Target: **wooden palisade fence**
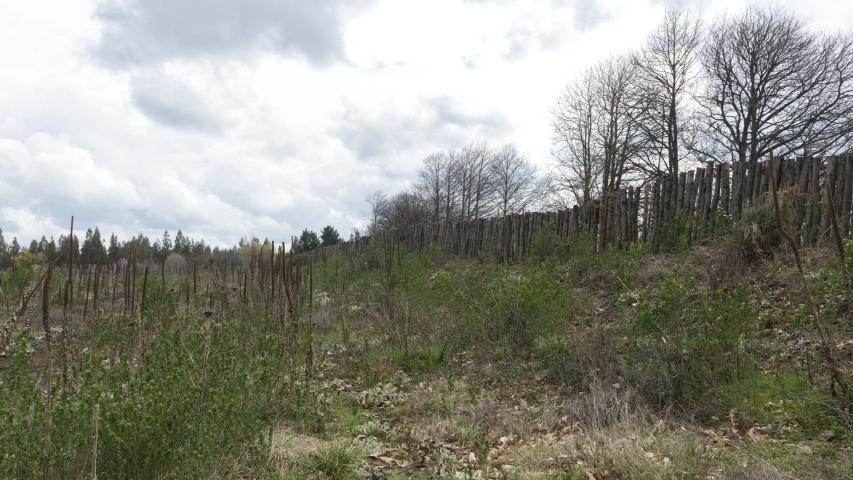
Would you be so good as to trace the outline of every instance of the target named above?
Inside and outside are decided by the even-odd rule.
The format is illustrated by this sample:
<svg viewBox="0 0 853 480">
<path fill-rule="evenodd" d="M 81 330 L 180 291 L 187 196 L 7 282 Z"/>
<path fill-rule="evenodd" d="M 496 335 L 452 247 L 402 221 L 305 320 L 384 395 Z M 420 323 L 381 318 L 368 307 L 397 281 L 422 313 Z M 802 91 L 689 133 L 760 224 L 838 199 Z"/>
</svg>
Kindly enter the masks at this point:
<svg viewBox="0 0 853 480">
<path fill-rule="evenodd" d="M 780 192 L 793 198 L 795 237 L 802 245 L 814 245 L 827 240 L 830 226 L 825 189 L 828 181 L 833 182 L 835 212 L 842 237 L 851 237 L 853 230 L 853 155 L 825 158 L 777 158 L 770 160 L 772 168 L 767 170 L 767 162 L 723 164 L 708 163 L 703 167 L 673 176 L 660 177 L 642 186 L 630 186 L 606 193 L 588 204 L 551 212 L 531 212 L 500 217 L 435 224 L 418 224 L 395 229 L 379 236 L 393 236 L 393 240 L 415 251 L 436 243 L 447 254 L 474 257 L 492 256 L 511 261 L 521 260 L 529 253 L 534 234 L 547 225 L 561 238 L 583 233 L 595 239 L 599 251 L 611 247 L 623 248 L 636 242 L 645 242 L 654 247 L 678 224 L 683 225 L 682 234 L 690 241 L 696 241 L 720 231 L 721 225 L 738 220 L 749 205 L 765 197 L 771 190 L 768 171 L 772 170 Z M 370 245 L 374 239 L 364 237 L 315 250 L 310 254 L 317 260 Z"/>
</svg>

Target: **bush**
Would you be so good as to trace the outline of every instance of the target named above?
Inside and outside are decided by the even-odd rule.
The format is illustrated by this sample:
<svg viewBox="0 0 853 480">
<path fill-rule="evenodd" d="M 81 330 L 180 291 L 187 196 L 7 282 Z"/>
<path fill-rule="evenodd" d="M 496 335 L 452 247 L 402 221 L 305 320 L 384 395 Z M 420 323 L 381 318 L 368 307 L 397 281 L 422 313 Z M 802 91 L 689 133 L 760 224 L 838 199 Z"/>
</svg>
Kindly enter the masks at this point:
<svg viewBox="0 0 853 480">
<path fill-rule="evenodd" d="M 597 382 L 615 383 L 621 379 L 622 370 L 611 335 L 601 329 L 592 329 L 579 332 L 571 336 L 548 336 L 537 339 L 533 351 L 534 358 L 553 381 L 584 389 Z"/>
<path fill-rule="evenodd" d="M 747 262 L 769 257 L 782 248 L 783 240 L 778 228 L 772 196 L 764 195 L 744 208 L 739 219 L 734 225 L 730 234 L 736 248 Z M 779 191 L 779 200 L 783 227 L 788 231 L 794 231 L 794 217 L 796 196 L 792 190 Z"/>
<path fill-rule="evenodd" d="M 70 368 L 74 388 L 63 388 L 61 375 L 54 376 L 52 407 L 52 445 L 50 460 L 55 478 L 76 478 L 91 468 L 95 404 L 99 406 L 97 462 L 99 478 L 201 478 L 212 468 L 210 459 L 225 456 L 235 444 L 254 445 L 264 442 L 261 434 L 283 398 L 293 398 L 282 368 L 290 354 L 283 338 L 268 333 L 270 326 L 260 322 L 236 322 L 227 316 L 203 329 L 191 318 L 185 318 L 147 341 L 144 367 L 137 357 L 137 328 L 123 315 L 105 316 L 91 339 L 84 330 L 79 341 L 89 349 L 80 359 L 81 368 Z M 20 337 L 14 346 L 13 367 L 0 372 L 0 478 L 35 478 L 41 476 L 46 430 L 43 370 L 30 368 L 29 339 Z"/>
<path fill-rule="evenodd" d="M 542 263 L 515 269 L 499 264 L 486 265 L 483 270 L 469 272 L 464 282 L 464 288 L 457 293 L 454 303 L 460 310 L 460 324 L 456 326 L 453 338 L 458 349 L 464 349 L 470 346 L 481 346 L 492 352 L 495 347 L 508 347 L 511 353 L 523 353 L 530 347 L 537 336 L 552 334 L 556 322 L 572 317 L 571 290 L 568 283 L 561 282 L 556 263 L 551 260 Z"/>
<path fill-rule="evenodd" d="M 697 287 L 691 277 L 676 271 L 654 284 L 640 295 L 635 317 L 633 352 L 638 361 L 637 366 L 645 384 L 644 392 L 655 404 L 683 406 L 699 398 L 710 386 L 742 378 L 751 367 L 745 355 L 745 338 L 750 320 L 756 318 L 754 307 L 750 305 L 745 290 L 741 288 L 730 291 L 720 290 L 706 292 Z"/>
<path fill-rule="evenodd" d="M 42 253 L 33 253 L 25 250 L 12 258 L 12 268 L 16 270 L 21 269 L 31 269 L 31 267 L 38 265 L 43 265 L 46 261 L 46 256 Z"/>
<path fill-rule="evenodd" d="M 686 250 L 690 247 L 694 226 L 691 220 L 678 216 L 665 221 L 661 224 L 659 229 L 654 238 L 655 245 L 654 246 L 657 251 L 668 252 L 677 252 Z"/>
</svg>

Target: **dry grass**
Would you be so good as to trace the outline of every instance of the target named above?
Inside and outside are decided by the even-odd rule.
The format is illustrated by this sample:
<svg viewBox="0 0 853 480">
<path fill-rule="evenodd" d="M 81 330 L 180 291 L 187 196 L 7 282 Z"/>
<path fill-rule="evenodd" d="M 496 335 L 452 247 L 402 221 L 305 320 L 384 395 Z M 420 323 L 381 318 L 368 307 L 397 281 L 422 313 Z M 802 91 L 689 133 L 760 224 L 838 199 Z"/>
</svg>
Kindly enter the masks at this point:
<svg viewBox="0 0 853 480">
<path fill-rule="evenodd" d="M 332 442 L 314 437 L 298 433 L 288 428 L 277 428 L 273 433 L 271 438 L 270 455 L 274 463 L 283 470 L 291 468 L 302 459 L 315 452 L 330 446 Z"/>
</svg>

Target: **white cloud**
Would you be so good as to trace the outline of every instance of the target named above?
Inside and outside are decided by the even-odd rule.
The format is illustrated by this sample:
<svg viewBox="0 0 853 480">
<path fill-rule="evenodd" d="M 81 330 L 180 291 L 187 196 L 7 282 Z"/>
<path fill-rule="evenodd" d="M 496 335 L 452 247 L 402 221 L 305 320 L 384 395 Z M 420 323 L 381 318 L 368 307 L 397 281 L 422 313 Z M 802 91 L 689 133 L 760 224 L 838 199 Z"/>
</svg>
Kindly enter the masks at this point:
<svg viewBox="0 0 853 480">
<path fill-rule="evenodd" d="M 596 59 L 637 46 L 663 13 L 664 3 L 656 0 L 441 0 L 401 2 L 397 0 L 309 2 L 261 0 L 208 2 L 149 0 L 10 0 L 0 3 L 0 143 L 0 225 L 9 239 L 16 234 L 22 241 L 63 232 L 72 213 L 81 228 L 98 225 L 103 232 L 157 234 L 178 229 L 216 244 L 234 244 L 243 234 L 287 240 L 305 227 L 317 229 L 330 222 L 344 232 L 364 224 L 366 193 L 379 189 L 391 192 L 408 184 L 426 153 L 480 140 L 496 143 L 514 142 L 534 163 L 544 166 L 550 161 L 549 111 L 564 85 Z M 810 17 L 819 28 L 839 28 L 853 23 L 853 7 L 830 2 L 793 0 L 790 6 Z M 702 1 L 702 9 L 710 15 L 742 8 L 738 0 Z"/>
</svg>

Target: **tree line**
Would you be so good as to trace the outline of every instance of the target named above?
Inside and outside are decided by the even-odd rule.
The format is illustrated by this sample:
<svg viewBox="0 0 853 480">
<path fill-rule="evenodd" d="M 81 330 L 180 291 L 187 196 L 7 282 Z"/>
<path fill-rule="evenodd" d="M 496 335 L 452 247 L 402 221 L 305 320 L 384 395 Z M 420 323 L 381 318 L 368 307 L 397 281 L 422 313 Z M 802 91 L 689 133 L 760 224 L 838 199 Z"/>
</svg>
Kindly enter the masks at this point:
<svg viewBox="0 0 853 480">
<path fill-rule="evenodd" d="M 473 143 L 460 149 L 434 153 L 426 157 L 417 175 L 417 180 L 411 188 L 389 196 L 381 192 L 375 192 L 369 195 L 367 200 L 370 206 L 369 233 L 386 229 L 394 225 L 464 221 L 523 212 L 538 202 L 545 191 L 546 183 L 533 165 L 512 145 L 508 144 L 498 148 L 493 148 L 484 143 Z"/>
<path fill-rule="evenodd" d="M 697 12 L 679 7 L 667 10 L 661 22 L 634 51 L 606 57 L 585 70 L 561 93 L 552 110 L 552 169 L 539 173 L 511 144 L 497 149 L 475 143 L 460 149 L 427 155 L 412 187 L 390 196 L 377 191 L 369 196 L 370 233 L 397 225 L 462 221 L 512 214 L 541 207 L 561 209 L 590 202 L 602 194 L 632 185 L 638 188 L 661 177 L 675 175 L 702 162 L 727 163 L 743 162 L 754 170 L 766 156 L 822 156 L 849 152 L 853 143 L 853 33 L 813 32 L 802 18 L 782 8 L 751 6 L 736 14 L 705 22 Z"/>
<path fill-rule="evenodd" d="M 585 70 L 559 95 L 552 112 L 552 169 L 540 173 L 514 145 L 494 147 L 484 143 L 433 153 L 424 158 L 412 187 L 391 195 L 378 191 L 369 195 L 369 234 L 396 226 L 464 221 L 514 214 L 542 207 L 558 209 L 587 204 L 602 194 L 630 185 L 637 187 L 688 169 L 699 162 L 747 164 L 752 178 L 760 161 L 772 153 L 778 156 L 821 156 L 853 152 L 853 33 L 813 32 L 800 17 L 783 8 L 750 6 L 739 13 L 705 22 L 695 11 L 683 8 L 669 8 L 661 22 L 634 51 L 607 57 Z M 113 234 L 105 247 L 97 229 L 87 231 L 81 247 L 76 236 L 72 242 L 81 262 L 115 261 L 133 255 L 140 260 L 163 261 L 172 253 L 196 259 L 226 254 L 260 241 L 244 239 L 233 249 L 218 249 L 185 237 L 179 229 L 173 242 L 168 233 L 153 241 L 141 234 L 121 243 Z M 58 242 L 43 238 L 24 249 L 15 238 L 8 246 L 0 233 L 0 268 L 19 252 L 43 253 L 49 260 L 61 255 L 69 242 L 61 235 Z M 339 233 L 329 225 L 318 234 L 306 228 L 293 242 L 293 249 L 304 252 L 341 241 Z"/>
<path fill-rule="evenodd" d="M 556 165 L 550 179 L 550 192 L 557 203 L 584 204 L 601 193 L 679 173 L 698 161 L 721 163 L 744 162 L 752 167 L 772 153 L 778 156 L 822 156 L 849 152 L 853 138 L 853 34 L 811 31 L 803 19 L 783 8 L 750 6 L 738 14 L 724 16 L 706 24 L 696 12 L 681 8 L 668 9 L 662 22 L 635 51 L 606 58 L 586 70 L 563 92 L 553 111 L 553 148 Z"/>
<path fill-rule="evenodd" d="M 167 230 L 160 238 L 152 239 L 142 233 L 121 242 L 115 234 L 110 235 L 109 240 L 105 243 L 98 228 L 87 228 L 82 243 L 77 235 L 60 235 L 58 239 L 42 237 L 39 241 L 32 240 L 28 246 L 22 246 L 15 236 L 8 244 L 0 228 L 0 269 L 8 268 L 15 257 L 24 254 L 35 256 L 42 261 L 53 261 L 59 258 L 66 258 L 72 253 L 76 263 L 80 265 L 114 264 L 120 261 L 133 259 L 142 263 L 163 263 L 173 254 L 195 262 L 236 259 L 240 251 L 255 245 L 259 247 L 272 244 L 269 239 L 242 238 L 236 246 L 228 248 L 212 247 L 201 240 L 196 240 L 186 235 L 179 229 L 173 239 Z M 341 241 L 340 235 L 334 227 L 328 225 L 321 230 L 320 235 L 306 228 L 298 238 L 293 239 L 293 247 L 296 252 L 307 251 L 323 246 L 333 245 Z"/>
<path fill-rule="evenodd" d="M 172 254 L 176 254 L 191 258 L 205 258 L 218 255 L 227 250 L 222 250 L 217 247 L 212 248 L 202 240 L 195 240 L 183 234 L 181 230 L 177 231 L 173 240 L 168 231 L 164 231 L 162 237 L 152 240 L 141 233 L 121 242 L 115 234 L 111 234 L 109 240 L 105 243 L 99 230 L 96 226 L 85 231 L 82 244 L 78 235 L 60 235 L 58 239 L 42 237 L 37 241 L 33 239 L 27 247 L 20 245 L 16 237 L 8 245 L 0 228 L 0 268 L 8 267 L 14 257 L 24 253 L 43 256 L 45 261 L 53 261 L 58 258 L 66 258 L 71 252 L 78 263 L 84 265 L 91 265 L 107 263 L 115 263 L 122 259 L 134 257 L 141 262 L 162 262 Z"/>
</svg>

